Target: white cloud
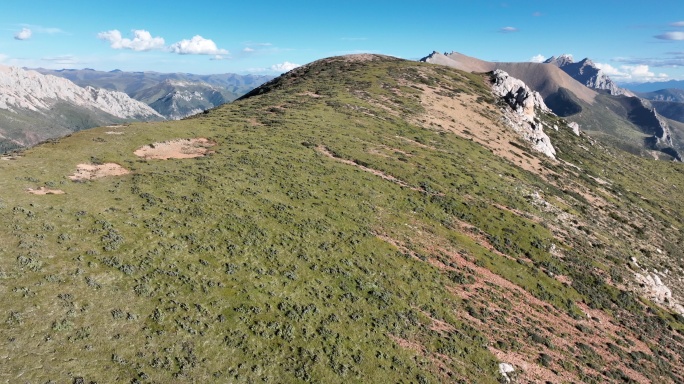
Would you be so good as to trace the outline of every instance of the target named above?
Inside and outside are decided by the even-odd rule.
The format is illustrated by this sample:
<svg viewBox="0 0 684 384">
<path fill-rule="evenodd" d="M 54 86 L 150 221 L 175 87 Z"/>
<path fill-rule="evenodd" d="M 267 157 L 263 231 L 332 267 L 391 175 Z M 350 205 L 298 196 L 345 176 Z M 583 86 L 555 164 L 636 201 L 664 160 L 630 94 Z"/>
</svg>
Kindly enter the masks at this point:
<svg viewBox="0 0 684 384">
<path fill-rule="evenodd" d="M 608 64 L 596 63 L 594 64 L 607 75 L 617 81 L 626 81 L 643 82 L 658 79 L 663 79 L 668 77 L 668 75 L 663 73 L 656 74 L 650 70 L 648 65 L 638 64 L 640 65 L 622 65 L 618 68 L 612 66 Z"/>
<path fill-rule="evenodd" d="M 51 62 L 58 64 L 67 65 L 74 65 L 78 63 L 80 63 L 79 62 L 78 58 L 72 55 L 61 55 L 63 56 L 45 57 L 41 58 L 41 60 Z"/>
<path fill-rule="evenodd" d="M 26 40 L 32 37 L 32 30 L 28 28 L 22 28 L 22 30 L 16 33 L 15 32 L 14 38 L 17 40 Z"/>
<path fill-rule="evenodd" d="M 215 61 L 226 60 L 227 58 L 221 55 L 214 55 L 214 56 L 210 58 L 210 60 Z"/>
<path fill-rule="evenodd" d="M 293 63 L 286 61 L 285 62 L 278 64 L 272 65 L 270 69 L 273 71 L 280 72 L 287 72 L 300 66 L 301 65 Z"/>
<path fill-rule="evenodd" d="M 534 56 L 529 59 L 530 62 L 541 63 L 545 61 L 546 57 L 540 54 Z"/>
<path fill-rule="evenodd" d="M 538 12 L 535 12 L 531 15 L 534 17 L 539 17 L 543 16 L 543 13 L 536 11 Z"/>
<path fill-rule="evenodd" d="M 112 49 L 130 49 L 134 51 L 147 51 L 155 49 L 163 49 L 165 45 L 164 39 L 160 37 L 153 37 L 147 30 L 133 30 L 134 39 L 123 38 L 120 31 L 116 30 L 111 30 L 109 31 L 98 33 L 97 37 L 102 40 L 108 41 Z"/>
<path fill-rule="evenodd" d="M 518 29 L 518 28 L 510 26 L 505 26 L 507 27 L 500 28 L 499 31 L 503 33 L 511 33 L 520 31 Z"/>
<path fill-rule="evenodd" d="M 195 35 L 191 40 L 185 39 L 180 41 L 170 46 L 171 52 L 182 54 L 212 55 L 224 55 L 229 53 L 226 49 L 218 49 L 215 43 L 211 39 L 206 39 L 199 35 Z"/>
<path fill-rule="evenodd" d="M 662 34 L 654 36 L 656 38 L 664 40 L 669 40 L 680 41 L 684 40 L 684 32 L 678 31 L 669 31 L 671 32 L 666 32 Z"/>
<path fill-rule="evenodd" d="M 245 47 L 242 51 L 246 53 L 250 53 L 255 51 L 256 50 L 250 47 Z"/>
<path fill-rule="evenodd" d="M 0 54 L 0 62 L 4 62 L 8 57 L 8 56 L 4 54 Z"/>
<path fill-rule="evenodd" d="M 684 27 L 684 21 L 680 21 L 676 22 L 670 23 L 671 26 L 678 27 Z"/>
</svg>

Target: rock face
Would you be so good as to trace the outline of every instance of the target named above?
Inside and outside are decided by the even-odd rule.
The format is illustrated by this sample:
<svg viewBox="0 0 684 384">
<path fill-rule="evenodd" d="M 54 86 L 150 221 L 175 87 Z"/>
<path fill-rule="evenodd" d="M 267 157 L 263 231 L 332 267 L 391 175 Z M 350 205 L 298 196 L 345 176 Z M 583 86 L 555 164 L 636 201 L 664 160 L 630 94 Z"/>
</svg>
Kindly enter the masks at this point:
<svg viewBox="0 0 684 384">
<path fill-rule="evenodd" d="M 554 56 L 543 62 L 554 65 L 560 68 L 576 80 L 590 88 L 606 91 L 612 95 L 618 95 L 635 96 L 631 91 L 618 87 L 609 77 L 588 58 L 583 59 L 579 62 L 574 62 L 571 55 L 564 54 L 558 57 Z"/>
<path fill-rule="evenodd" d="M 15 67 L 0 66 L 0 108 L 16 112 L 20 110 L 28 110 L 36 112 L 47 111 L 58 101 L 67 102 L 76 106 L 101 111 L 122 119 L 162 119 L 161 115 L 145 104 L 132 99 L 124 93 L 89 87 L 82 88 L 68 80 L 52 76 L 46 76 L 34 71 L 29 71 Z"/>
<path fill-rule="evenodd" d="M 511 77 L 506 72 L 496 69 L 492 75 L 492 90 L 495 95 L 502 98 L 511 110 L 504 110 L 504 115 L 507 123 L 523 136 L 524 139 L 532 143 L 534 149 L 541 152 L 550 157 L 555 159 L 555 149 L 552 145 L 550 139 L 543 131 L 543 126 L 537 117 L 536 112 L 552 113 L 550 109 L 546 106 L 541 95 L 537 92 L 533 91 L 521 80 Z"/>
</svg>

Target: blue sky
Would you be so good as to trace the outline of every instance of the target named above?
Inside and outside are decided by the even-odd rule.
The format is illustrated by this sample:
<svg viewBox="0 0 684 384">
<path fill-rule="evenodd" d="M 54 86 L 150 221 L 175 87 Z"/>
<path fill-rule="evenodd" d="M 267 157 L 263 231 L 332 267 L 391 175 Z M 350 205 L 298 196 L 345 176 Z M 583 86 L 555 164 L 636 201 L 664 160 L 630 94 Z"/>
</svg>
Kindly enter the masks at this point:
<svg viewBox="0 0 684 384">
<path fill-rule="evenodd" d="M 572 54 L 576 60 L 589 56 L 617 81 L 644 81 L 684 79 L 684 2 L 680 0 L 639 1 L 596 0 L 559 1 L 551 0 L 503 1 L 440 0 L 252 1 L 92 1 L 15 1 L 5 0 L 0 10 L 0 64 L 50 68 L 90 68 L 108 70 L 208 73 L 276 73 L 328 56 L 365 52 L 379 53 L 416 60 L 435 50 L 442 52 L 456 51 L 490 61 L 528 61 L 565 53 Z"/>
</svg>

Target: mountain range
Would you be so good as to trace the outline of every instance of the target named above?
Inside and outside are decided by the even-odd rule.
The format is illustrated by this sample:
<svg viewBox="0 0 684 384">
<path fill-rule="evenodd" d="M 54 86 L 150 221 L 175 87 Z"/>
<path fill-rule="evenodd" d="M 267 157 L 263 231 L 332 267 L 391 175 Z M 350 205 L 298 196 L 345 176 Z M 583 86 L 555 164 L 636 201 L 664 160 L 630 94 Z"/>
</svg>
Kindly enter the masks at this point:
<svg viewBox="0 0 684 384">
<path fill-rule="evenodd" d="M 273 78 L 267 75 L 250 75 L 226 74 L 200 75 L 185 73 L 129 72 L 117 70 L 107 72 L 88 69 L 77 70 L 73 69 L 58 70 L 36 69 L 40 73 L 66 78 L 78 85 L 84 87 L 88 86 L 122 92 L 134 99 L 143 102 L 168 119 L 180 119 L 234 100 L 252 89 Z"/>
<path fill-rule="evenodd" d="M 65 79 L 52 76 L 45 76 L 34 71 L 29 71 L 14 67 L 0 66 L 0 150 L 4 151 L 23 146 L 29 146 L 48 139 L 64 136 L 78 130 L 99 126 L 137 120 L 163 120 L 162 116 L 145 104 L 130 98 L 125 93 L 89 87 L 82 88 Z"/>
<path fill-rule="evenodd" d="M 684 89 L 684 80 L 671 80 L 667 81 L 657 82 L 633 83 L 626 83 L 622 84 L 623 87 L 631 90 L 634 92 L 652 92 L 665 89 Z"/>
<path fill-rule="evenodd" d="M 328 58 L 304 65 L 262 85 L 237 100 L 179 121 L 143 122 L 85 130 L 2 157 L 0 165 L 0 287 L 4 317 L 0 319 L 0 382 L 175 382 L 547 383 L 684 383 L 684 200 L 684 163 L 633 155 L 613 145 L 610 135 L 573 114 L 552 112 L 580 107 L 582 116 L 600 110 L 645 137 L 639 115 L 628 120 L 634 98 L 591 90 L 555 65 L 489 63 L 458 55 L 432 55 L 447 65 L 409 61 L 380 55 L 364 54 Z"/>
</svg>

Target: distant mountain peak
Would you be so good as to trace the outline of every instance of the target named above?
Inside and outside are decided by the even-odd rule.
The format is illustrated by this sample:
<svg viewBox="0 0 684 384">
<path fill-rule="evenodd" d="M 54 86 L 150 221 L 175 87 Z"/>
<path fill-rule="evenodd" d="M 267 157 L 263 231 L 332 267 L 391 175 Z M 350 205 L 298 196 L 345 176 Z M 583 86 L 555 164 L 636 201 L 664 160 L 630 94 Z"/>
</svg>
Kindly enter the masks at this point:
<svg viewBox="0 0 684 384">
<path fill-rule="evenodd" d="M 555 65 L 579 82 L 590 88 L 606 91 L 612 95 L 618 95 L 635 96 L 631 92 L 625 89 L 621 88 L 616 84 L 589 58 L 585 58 L 578 62 L 574 62 L 572 55 L 564 54 L 558 57 L 552 56 L 543 63 Z"/>
<path fill-rule="evenodd" d="M 559 67 L 561 67 L 565 65 L 574 63 L 573 55 L 569 54 L 563 54 L 557 57 L 553 56 L 545 61 L 543 62 L 549 64 L 553 64 Z"/>
</svg>

